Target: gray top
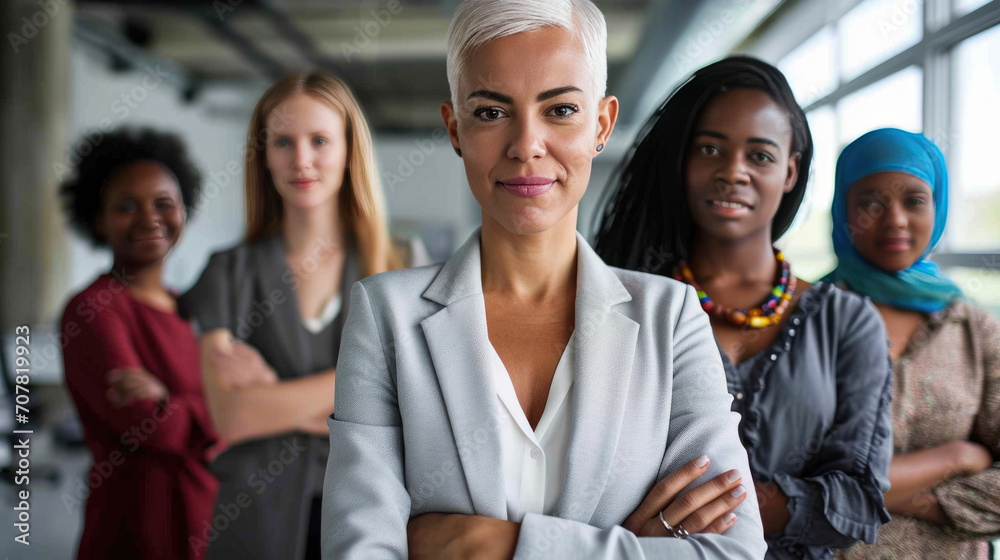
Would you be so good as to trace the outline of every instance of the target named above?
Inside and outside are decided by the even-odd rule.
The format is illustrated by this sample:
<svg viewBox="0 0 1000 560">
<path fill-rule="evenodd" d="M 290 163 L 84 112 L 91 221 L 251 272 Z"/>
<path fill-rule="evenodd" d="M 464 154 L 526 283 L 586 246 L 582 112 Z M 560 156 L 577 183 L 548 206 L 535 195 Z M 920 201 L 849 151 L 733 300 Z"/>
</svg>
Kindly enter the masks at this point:
<svg viewBox="0 0 1000 560">
<path fill-rule="evenodd" d="M 748 452 L 751 471 L 756 479 L 775 482 L 789 498 L 790 519 L 784 532 L 767 538 L 769 559 L 832 559 L 834 548 L 848 547 L 859 541 L 874 542 L 880 525 L 890 520 L 882 495 L 889 488 L 888 469 L 893 453 L 890 406 L 892 379 L 885 326 L 870 300 L 822 282 L 812 285 L 801 297 L 773 344 L 736 366 L 722 353 L 729 390 L 734 397 L 733 410 L 741 413 L 740 437 Z"/>
<path fill-rule="evenodd" d="M 298 280 L 286 264 L 282 237 L 278 234 L 256 243 L 243 243 L 229 250 L 213 254 L 200 279 L 182 298 L 182 304 L 193 315 L 203 332 L 218 328 L 228 328 L 232 334 L 255 348 L 281 379 L 293 379 L 311 375 L 336 366 L 343 326 L 348 313 L 350 288 L 357 279 L 354 251 L 349 249 L 341 280 L 342 308 L 336 318 L 316 335 L 311 333 L 303 326 L 296 295 Z M 311 502 L 321 494 L 329 447 L 328 439 L 298 432 L 237 443 L 218 456 L 211 467 L 221 483 L 214 516 L 225 515 L 229 522 L 216 526 L 217 536 L 210 532 L 207 558 L 293 558 L 304 558 Z"/>
</svg>

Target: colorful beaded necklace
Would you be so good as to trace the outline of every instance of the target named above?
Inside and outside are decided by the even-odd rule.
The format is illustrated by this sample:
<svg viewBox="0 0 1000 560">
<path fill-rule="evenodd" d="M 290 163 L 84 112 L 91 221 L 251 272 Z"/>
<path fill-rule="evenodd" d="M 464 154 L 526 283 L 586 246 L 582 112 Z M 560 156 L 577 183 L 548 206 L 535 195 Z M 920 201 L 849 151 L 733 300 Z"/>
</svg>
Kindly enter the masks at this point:
<svg viewBox="0 0 1000 560">
<path fill-rule="evenodd" d="M 773 288 L 766 301 L 759 306 L 749 309 L 735 309 L 713 302 L 699 286 L 695 280 L 690 268 L 684 260 L 680 261 L 674 276 L 677 280 L 688 283 L 695 288 L 703 309 L 710 314 L 724 319 L 733 325 L 740 326 L 747 325 L 752 328 L 763 328 L 772 326 L 780 323 L 783 313 L 787 310 L 795 291 L 796 279 L 790 272 L 790 265 L 779 250 L 775 249 L 775 257 L 778 262 L 777 285 Z"/>
</svg>

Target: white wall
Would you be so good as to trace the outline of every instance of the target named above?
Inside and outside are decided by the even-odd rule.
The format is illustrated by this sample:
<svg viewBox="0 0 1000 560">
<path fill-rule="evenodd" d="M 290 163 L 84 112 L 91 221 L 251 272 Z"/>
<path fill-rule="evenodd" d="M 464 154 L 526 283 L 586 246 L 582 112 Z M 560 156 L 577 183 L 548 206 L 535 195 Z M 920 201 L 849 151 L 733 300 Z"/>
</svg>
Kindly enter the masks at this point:
<svg viewBox="0 0 1000 560">
<path fill-rule="evenodd" d="M 260 92 L 211 91 L 206 93 L 213 103 L 200 100 L 188 105 L 182 100 L 178 86 L 153 71 L 139 70 L 126 73 L 112 73 L 102 55 L 75 45 L 71 63 L 70 134 L 73 143 L 67 151 L 65 161 L 52 163 L 57 176 L 72 166 L 75 152 L 88 150 L 88 142 L 78 142 L 86 133 L 102 129 L 109 130 L 122 126 L 148 126 L 180 135 L 203 176 L 203 197 L 199 209 L 187 226 L 183 239 L 169 259 L 166 277 L 169 286 L 184 289 L 196 280 L 211 251 L 236 243 L 244 231 L 241 152 L 249 109 L 242 116 L 239 111 L 219 115 L 210 109 L 220 98 L 229 100 L 235 106 L 249 106 Z M 70 233 L 70 264 L 66 298 L 84 288 L 98 275 L 110 268 L 111 256 L 107 249 L 95 249 L 74 233 Z"/>
<path fill-rule="evenodd" d="M 416 233 L 416 222 L 431 225 L 445 224 L 451 226 L 452 249 L 457 249 L 481 221 L 479 208 L 468 186 L 462 161 L 454 152 L 445 130 L 442 126 L 429 133 L 413 136 L 375 137 L 375 145 L 389 214 L 394 230 L 406 233 Z"/>
</svg>

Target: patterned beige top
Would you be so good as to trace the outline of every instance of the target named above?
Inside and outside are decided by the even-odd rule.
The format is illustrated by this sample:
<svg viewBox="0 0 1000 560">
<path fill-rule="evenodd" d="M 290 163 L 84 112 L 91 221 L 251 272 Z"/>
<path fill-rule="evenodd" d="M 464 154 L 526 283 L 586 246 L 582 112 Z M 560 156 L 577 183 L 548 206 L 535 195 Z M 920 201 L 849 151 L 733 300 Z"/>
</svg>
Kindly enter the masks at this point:
<svg viewBox="0 0 1000 560">
<path fill-rule="evenodd" d="M 1000 457 L 1000 322 L 985 309 L 960 301 L 931 316 L 926 325 L 915 333 L 901 357 L 894 365 L 893 420 L 895 454 L 904 454 L 959 439 L 975 441 L 989 447 L 995 459 Z M 839 558 L 858 560 L 986 559 L 988 547 L 987 541 L 1000 537 L 1000 461 L 990 468 L 975 475 L 949 479 L 935 487 L 934 493 L 951 524 L 944 528 L 906 516 L 894 515 L 891 522 L 881 526 L 876 545 L 859 545 L 837 554 Z"/>
</svg>

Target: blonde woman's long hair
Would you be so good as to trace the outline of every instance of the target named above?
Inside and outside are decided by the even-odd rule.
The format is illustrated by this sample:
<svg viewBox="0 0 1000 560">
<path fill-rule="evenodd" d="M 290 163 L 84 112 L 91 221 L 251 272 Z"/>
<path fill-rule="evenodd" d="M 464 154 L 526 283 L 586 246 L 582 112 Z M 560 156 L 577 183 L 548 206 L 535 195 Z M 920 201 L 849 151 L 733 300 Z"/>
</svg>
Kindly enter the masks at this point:
<svg viewBox="0 0 1000 560">
<path fill-rule="evenodd" d="M 388 230 L 381 182 L 377 171 L 372 137 L 366 120 L 356 99 L 346 84 L 336 77 L 322 73 L 294 73 L 279 79 L 263 94 L 253 111 L 248 128 L 244 184 L 247 227 L 246 240 L 253 243 L 281 231 L 283 217 L 283 203 L 266 166 L 267 118 L 282 101 L 296 94 L 306 94 L 326 104 L 341 115 L 345 123 L 345 134 L 348 150 L 348 162 L 339 194 L 339 211 L 347 232 L 353 234 L 357 243 L 363 274 L 367 276 L 400 267 L 392 250 Z"/>
</svg>

